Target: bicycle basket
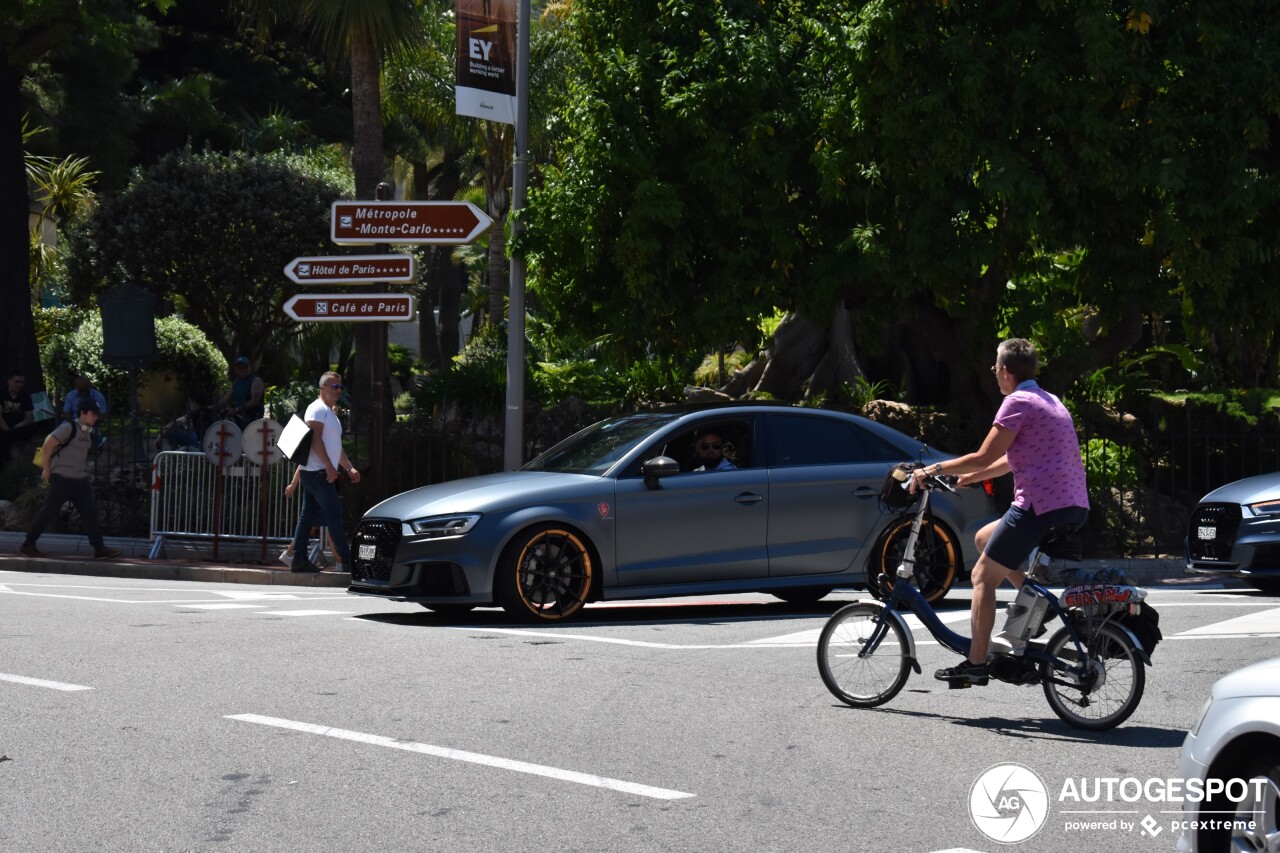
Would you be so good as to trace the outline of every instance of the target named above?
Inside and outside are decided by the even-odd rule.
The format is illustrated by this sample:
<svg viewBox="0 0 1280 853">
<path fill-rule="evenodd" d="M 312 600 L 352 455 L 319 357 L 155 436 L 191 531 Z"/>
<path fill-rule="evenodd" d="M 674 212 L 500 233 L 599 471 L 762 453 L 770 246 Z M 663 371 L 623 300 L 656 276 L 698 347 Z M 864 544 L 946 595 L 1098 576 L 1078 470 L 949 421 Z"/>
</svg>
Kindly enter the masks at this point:
<svg viewBox="0 0 1280 853">
<path fill-rule="evenodd" d="M 911 473 L 917 466 L 912 463 L 900 463 L 889 470 L 882 483 L 879 496 L 884 505 L 893 510 L 902 510 L 914 504 L 918 496 L 909 492 L 908 487 Z"/>
</svg>

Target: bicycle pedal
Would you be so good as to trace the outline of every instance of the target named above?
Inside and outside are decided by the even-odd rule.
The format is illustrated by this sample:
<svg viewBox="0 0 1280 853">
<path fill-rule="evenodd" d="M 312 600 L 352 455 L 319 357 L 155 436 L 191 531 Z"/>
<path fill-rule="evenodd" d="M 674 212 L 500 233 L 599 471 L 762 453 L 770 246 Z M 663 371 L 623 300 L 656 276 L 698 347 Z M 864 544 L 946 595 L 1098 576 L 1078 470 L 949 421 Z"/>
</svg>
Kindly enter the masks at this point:
<svg viewBox="0 0 1280 853">
<path fill-rule="evenodd" d="M 958 679 L 956 680 L 951 680 L 947 682 L 948 689 L 952 690 L 959 689 L 969 689 L 972 685 L 968 679 Z"/>
</svg>

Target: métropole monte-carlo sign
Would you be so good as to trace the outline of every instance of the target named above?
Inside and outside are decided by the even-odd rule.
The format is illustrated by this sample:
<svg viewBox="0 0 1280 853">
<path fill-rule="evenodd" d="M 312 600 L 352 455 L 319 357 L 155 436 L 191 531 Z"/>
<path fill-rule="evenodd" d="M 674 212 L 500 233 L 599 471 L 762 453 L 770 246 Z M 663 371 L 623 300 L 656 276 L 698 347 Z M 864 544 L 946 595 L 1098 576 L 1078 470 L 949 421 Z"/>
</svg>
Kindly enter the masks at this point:
<svg viewBox="0 0 1280 853">
<path fill-rule="evenodd" d="M 471 243 L 492 225 L 492 220 L 476 206 L 466 201 L 340 201 L 332 203 L 330 239 L 337 245 L 408 244 L 430 244 L 457 245 Z"/>
</svg>

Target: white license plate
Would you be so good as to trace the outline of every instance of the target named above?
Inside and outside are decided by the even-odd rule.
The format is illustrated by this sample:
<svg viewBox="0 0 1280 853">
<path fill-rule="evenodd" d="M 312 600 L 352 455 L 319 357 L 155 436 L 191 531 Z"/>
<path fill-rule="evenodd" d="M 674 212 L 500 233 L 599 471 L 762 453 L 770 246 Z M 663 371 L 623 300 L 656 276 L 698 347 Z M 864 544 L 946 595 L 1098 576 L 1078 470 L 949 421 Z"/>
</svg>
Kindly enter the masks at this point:
<svg viewBox="0 0 1280 853">
<path fill-rule="evenodd" d="M 376 557 L 377 546 L 372 544 L 360 544 L 358 547 L 358 558 L 362 560 L 374 560 Z"/>
<path fill-rule="evenodd" d="M 1198 526 L 1197 535 L 1200 540 L 1213 540 L 1216 536 L 1216 527 L 1212 526 Z"/>
</svg>

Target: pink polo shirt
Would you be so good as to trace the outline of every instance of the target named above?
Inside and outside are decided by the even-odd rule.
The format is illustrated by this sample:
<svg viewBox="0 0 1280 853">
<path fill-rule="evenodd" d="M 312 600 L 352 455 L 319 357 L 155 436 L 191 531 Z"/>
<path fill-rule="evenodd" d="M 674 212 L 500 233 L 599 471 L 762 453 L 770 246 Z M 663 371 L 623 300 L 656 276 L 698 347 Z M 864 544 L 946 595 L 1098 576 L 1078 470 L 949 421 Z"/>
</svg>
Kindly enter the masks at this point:
<svg viewBox="0 0 1280 853">
<path fill-rule="evenodd" d="M 1039 387 L 1033 379 L 1019 384 L 1016 390 L 1005 398 L 994 420 L 995 425 L 1014 432 L 1015 437 L 1007 452 L 1007 458 L 1015 479 L 1014 506 L 1041 514 L 1066 507 L 1089 507 L 1085 475 L 1073 422 L 1070 414 L 1057 397 Z"/>
</svg>

